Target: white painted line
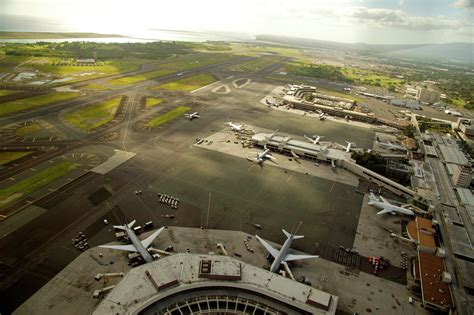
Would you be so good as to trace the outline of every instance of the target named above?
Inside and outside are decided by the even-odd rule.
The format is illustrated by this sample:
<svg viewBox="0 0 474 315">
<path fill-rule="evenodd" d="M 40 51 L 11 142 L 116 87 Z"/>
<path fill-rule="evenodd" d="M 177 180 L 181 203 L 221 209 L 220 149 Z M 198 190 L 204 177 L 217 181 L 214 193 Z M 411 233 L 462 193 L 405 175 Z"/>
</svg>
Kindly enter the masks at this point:
<svg viewBox="0 0 474 315">
<path fill-rule="evenodd" d="M 9 177 L 10 180 L 15 181 L 15 179 L 11 177 Z"/>
</svg>

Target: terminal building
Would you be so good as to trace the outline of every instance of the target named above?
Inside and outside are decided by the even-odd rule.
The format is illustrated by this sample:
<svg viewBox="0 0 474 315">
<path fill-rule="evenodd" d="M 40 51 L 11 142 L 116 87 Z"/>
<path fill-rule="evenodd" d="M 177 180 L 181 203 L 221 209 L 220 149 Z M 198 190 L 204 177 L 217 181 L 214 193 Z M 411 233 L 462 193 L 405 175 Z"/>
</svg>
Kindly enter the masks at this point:
<svg viewBox="0 0 474 315">
<path fill-rule="evenodd" d="M 97 307 L 93 314 L 97 315 L 108 314 L 191 314 L 195 313 L 206 314 L 335 314 L 338 301 L 338 297 L 271 272 L 240 261 L 228 256 L 205 255 L 184 253 L 172 255 L 132 269 L 124 277 Z"/>
<path fill-rule="evenodd" d="M 251 137 L 256 146 L 265 147 L 276 152 L 289 155 L 296 154 L 301 157 L 314 160 L 331 163 L 333 166 L 337 166 L 345 169 L 357 175 L 368 179 L 373 182 L 383 186 L 398 195 L 403 195 L 407 197 L 416 197 L 416 192 L 388 178 L 357 164 L 351 157 L 351 153 L 340 149 L 331 148 L 329 145 L 313 144 L 306 141 L 302 141 L 294 139 L 288 136 L 283 136 L 266 133 L 258 133 Z"/>
<path fill-rule="evenodd" d="M 451 275 L 445 269 L 445 264 L 443 259 L 445 255 L 445 251 L 440 246 L 438 237 L 436 232 L 436 228 L 431 220 L 419 217 L 416 217 L 415 221 L 410 221 L 407 226 L 407 233 L 409 238 L 418 244 L 417 255 L 412 271 L 415 281 L 419 284 L 421 292 L 423 305 L 428 308 L 438 311 L 448 311 L 453 305 L 450 286 L 451 280 Z"/>
<path fill-rule="evenodd" d="M 426 103 L 433 104 L 439 101 L 440 97 L 440 93 L 436 91 L 424 88 L 418 88 L 416 96 L 416 99 L 420 101 L 421 102 Z"/>
</svg>

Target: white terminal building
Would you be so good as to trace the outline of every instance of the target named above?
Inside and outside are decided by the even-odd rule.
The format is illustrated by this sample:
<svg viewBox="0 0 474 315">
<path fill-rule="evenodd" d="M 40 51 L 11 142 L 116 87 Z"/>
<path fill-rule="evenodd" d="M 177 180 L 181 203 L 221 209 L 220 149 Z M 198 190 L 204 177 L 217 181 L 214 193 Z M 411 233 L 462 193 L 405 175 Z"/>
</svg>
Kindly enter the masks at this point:
<svg viewBox="0 0 474 315">
<path fill-rule="evenodd" d="M 350 152 L 346 152 L 339 149 L 330 148 L 328 145 L 314 144 L 309 142 L 297 140 L 287 136 L 274 135 L 266 133 L 257 133 L 251 139 L 258 145 L 264 147 L 280 152 L 290 154 L 292 152 L 302 157 L 322 161 L 326 161 L 334 164 L 340 166 L 342 161 L 352 161 Z"/>
<path fill-rule="evenodd" d="M 240 261 L 228 256 L 206 255 L 183 253 L 174 255 L 131 269 L 118 284 L 98 306 L 93 314 L 97 315 L 108 314 L 191 314 L 195 313 L 208 314 L 335 314 L 338 301 L 338 297 L 271 272 Z"/>
</svg>

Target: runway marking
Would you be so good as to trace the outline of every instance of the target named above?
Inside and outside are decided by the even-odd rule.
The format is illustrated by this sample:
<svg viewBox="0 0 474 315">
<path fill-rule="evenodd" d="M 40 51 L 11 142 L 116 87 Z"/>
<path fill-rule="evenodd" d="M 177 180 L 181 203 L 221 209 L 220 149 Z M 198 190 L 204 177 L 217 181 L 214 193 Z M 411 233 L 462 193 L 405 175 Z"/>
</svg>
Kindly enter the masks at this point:
<svg viewBox="0 0 474 315">
<path fill-rule="evenodd" d="M 7 218 L 7 216 L 5 215 L 1 215 L 0 213 L 0 217 L 3 218 Z"/>
<path fill-rule="evenodd" d="M 254 163 L 253 166 L 252 164 L 248 170 L 249 172 L 255 165 Z"/>
<path fill-rule="evenodd" d="M 293 178 L 294 174 L 293 172 L 291 175 L 290 173 L 290 175 L 287 179 L 286 181 L 288 182 Z"/>
<path fill-rule="evenodd" d="M 15 179 L 11 177 L 9 179 L 13 181 L 15 181 Z"/>
<path fill-rule="evenodd" d="M 333 183 L 329 192 L 332 192 L 334 186 L 336 182 L 333 182 Z"/>
</svg>

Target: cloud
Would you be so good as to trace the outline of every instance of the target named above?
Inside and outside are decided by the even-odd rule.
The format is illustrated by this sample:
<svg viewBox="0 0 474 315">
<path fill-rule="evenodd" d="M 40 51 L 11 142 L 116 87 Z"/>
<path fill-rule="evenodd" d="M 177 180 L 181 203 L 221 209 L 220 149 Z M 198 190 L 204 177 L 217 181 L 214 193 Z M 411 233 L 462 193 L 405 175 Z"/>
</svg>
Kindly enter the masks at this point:
<svg viewBox="0 0 474 315">
<path fill-rule="evenodd" d="M 406 0 L 399 0 L 399 6 L 403 6 L 405 1 Z"/>
<path fill-rule="evenodd" d="M 463 9 L 469 12 L 474 12 L 474 0 L 458 0 L 452 4 L 455 7 Z"/>
<path fill-rule="evenodd" d="M 471 27 L 470 23 L 459 20 L 450 19 L 440 16 L 436 17 L 432 16 L 412 16 L 401 10 L 383 9 L 376 9 L 364 7 L 356 7 L 349 13 L 349 17 L 353 18 L 357 21 L 363 23 L 372 24 L 372 26 L 385 26 L 410 30 L 419 30 L 423 31 L 436 30 L 457 30 L 462 28 Z"/>
</svg>

